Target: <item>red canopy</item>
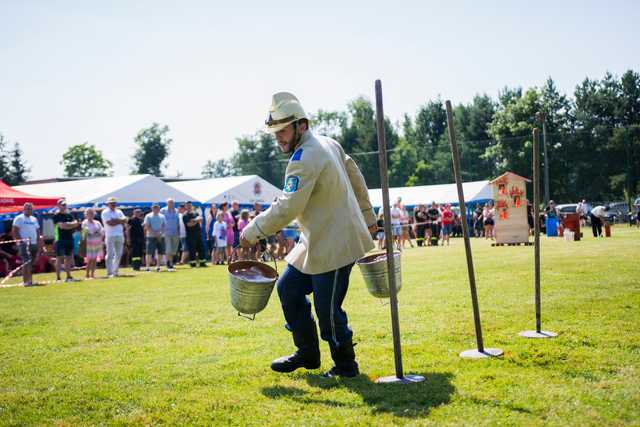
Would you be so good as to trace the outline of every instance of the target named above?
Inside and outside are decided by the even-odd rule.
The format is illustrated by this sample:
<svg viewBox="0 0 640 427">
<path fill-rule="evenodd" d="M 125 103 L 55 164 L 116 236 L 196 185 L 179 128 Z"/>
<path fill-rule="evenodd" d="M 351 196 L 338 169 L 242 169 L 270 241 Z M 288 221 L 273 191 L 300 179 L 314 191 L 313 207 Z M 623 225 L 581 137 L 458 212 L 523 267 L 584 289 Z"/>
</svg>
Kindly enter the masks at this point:
<svg viewBox="0 0 640 427">
<path fill-rule="evenodd" d="M 56 205 L 58 198 L 56 197 L 43 197 L 30 195 L 19 191 L 6 184 L 0 180 L 0 213 L 10 213 L 22 211 L 24 203 L 29 202 L 33 204 L 34 209 L 43 209 L 52 207 Z"/>
</svg>

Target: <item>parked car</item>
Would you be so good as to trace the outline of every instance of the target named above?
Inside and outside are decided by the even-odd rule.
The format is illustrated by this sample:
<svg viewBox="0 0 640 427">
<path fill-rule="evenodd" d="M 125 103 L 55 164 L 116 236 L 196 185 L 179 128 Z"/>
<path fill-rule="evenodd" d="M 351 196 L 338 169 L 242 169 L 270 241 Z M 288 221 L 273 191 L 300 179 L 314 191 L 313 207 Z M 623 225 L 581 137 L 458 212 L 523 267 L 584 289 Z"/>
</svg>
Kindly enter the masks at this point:
<svg viewBox="0 0 640 427">
<path fill-rule="evenodd" d="M 626 221 L 628 219 L 629 207 L 628 202 L 612 202 L 608 204 L 609 208 L 607 215 L 609 222 L 614 223 L 619 221 L 622 222 Z"/>
<path fill-rule="evenodd" d="M 560 204 L 555 207 L 560 211 L 560 216 L 563 217 L 567 215 L 568 214 L 576 213 L 576 211 L 578 204 L 576 203 L 573 203 L 569 204 Z M 588 218 L 588 213 L 592 208 L 591 204 L 587 203 L 586 204 L 586 208 L 587 216 Z"/>
</svg>

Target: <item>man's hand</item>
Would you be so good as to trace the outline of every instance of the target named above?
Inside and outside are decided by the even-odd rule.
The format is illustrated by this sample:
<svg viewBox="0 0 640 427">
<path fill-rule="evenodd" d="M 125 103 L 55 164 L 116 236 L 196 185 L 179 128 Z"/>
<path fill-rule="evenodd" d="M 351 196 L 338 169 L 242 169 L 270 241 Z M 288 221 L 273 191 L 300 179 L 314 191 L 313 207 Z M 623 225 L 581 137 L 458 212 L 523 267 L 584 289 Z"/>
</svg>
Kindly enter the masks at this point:
<svg viewBox="0 0 640 427">
<path fill-rule="evenodd" d="M 249 248 L 253 246 L 253 244 L 248 241 L 245 237 L 244 235 L 244 231 L 243 231 L 240 236 L 240 246 L 244 248 Z"/>
</svg>

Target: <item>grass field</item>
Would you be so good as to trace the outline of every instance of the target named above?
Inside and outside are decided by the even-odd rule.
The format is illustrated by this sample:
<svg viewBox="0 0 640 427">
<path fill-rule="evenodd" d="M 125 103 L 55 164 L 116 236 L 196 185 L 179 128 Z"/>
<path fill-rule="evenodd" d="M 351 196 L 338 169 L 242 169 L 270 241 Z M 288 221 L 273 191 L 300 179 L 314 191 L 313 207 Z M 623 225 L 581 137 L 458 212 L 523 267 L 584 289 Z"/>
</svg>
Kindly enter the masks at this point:
<svg viewBox="0 0 640 427">
<path fill-rule="evenodd" d="M 476 361 L 459 359 L 458 352 L 475 346 L 463 242 L 456 238 L 450 247 L 407 249 L 403 254 L 403 287 L 399 299 L 405 372 L 426 375 L 427 382 L 404 386 L 374 384 L 376 377 L 394 374 L 389 308 L 367 293 L 359 271 L 354 270 L 346 305 L 354 331 L 362 376 L 348 380 L 319 378 L 320 371 L 300 371 L 285 376 L 269 370 L 271 359 L 292 351 L 291 335 L 285 331 L 276 293 L 254 322 L 239 318 L 229 303 L 227 276 L 223 267 L 191 270 L 184 268 L 175 273 L 143 273 L 134 277 L 27 288 L 0 289 L 0 425 L 195 425 L 387 425 L 391 424 L 570 425 L 640 425 L 640 229 L 614 228 L 614 238 L 597 240 L 587 236 L 581 243 L 542 238 L 543 328 L 560 333 L 553 340 L 528 340 L 517 336 L 518 331 L 534 328 L 532 269 L 532 247 L 491 247 L 486 240 L 472 240 L 486 347 L 500 347 L 506 352 L 502 358 Z M 323 370 L 331 367 L 328 347 L 322 342 Z"/>
</svg>

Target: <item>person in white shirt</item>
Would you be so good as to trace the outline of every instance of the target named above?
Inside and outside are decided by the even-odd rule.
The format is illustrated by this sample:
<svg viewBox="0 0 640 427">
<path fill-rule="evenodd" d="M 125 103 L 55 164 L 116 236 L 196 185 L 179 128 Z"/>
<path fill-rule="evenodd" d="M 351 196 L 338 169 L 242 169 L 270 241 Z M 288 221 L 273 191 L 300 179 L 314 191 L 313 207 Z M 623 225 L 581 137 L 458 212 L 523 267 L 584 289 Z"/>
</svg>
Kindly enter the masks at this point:
<svg viewBox="0 0 640 427">
<path fill-rule="evenodd" d="M 43 242 L 39 230 L 39 224 L 36 218 L 32 215 L 33 211 L 33 207 L 31 203 L 25 203 L 23 209 L 23 213 L 15 217 L 12 226 L 12 232 L 13 238 L 17 240 L 26 239 L 25 241 L 19 242 L 20 255 L 22 259 L 22 264 L 23 286 L 32 286 L 32 273 L 33 269 L 32 264 L 42 249 Z"/>
<path fill-rule="evenodd" d="M 215 238 L 215 254 L 213 262 L 217 265 L 224 265 L 225 259 L 225 252 L 227 245 L 227 236 L 228 234 L 227 229 L 228 225 L 225 221 L 225 214 L 219 211 L 216 217 L 216 221 L 213 226 L 213 235 Z"/>
<path fill-rule="evenodd" d="M 592 227 L 592 230 L 594 237 L 602 237 L 602 224 L 606 221 L 607 217 L 607 211 L 609 211 L 609 206 L 596 206 L 591 210 L 590 215 L 590 219 Z"/>
<path fill-rule="evenodd" d="M 402 249 L 400 244 L 401 240 L 402 230 L 401 222 L 402 216 L 402 211 L 400 207 L 400 203 L 396 202 L 391 209 L 390 213 L 391 217 L 391 223 L 393 240 L 396 242 L 397 249 L 400 250 Z"/>
<path fill-rule="evenodd" d="M 117 208 L 117 200 L 113 197 L 107 198 L 107 208 L 102 211 L 101 216 L 105 231 L 105 240 L 107 251 L 105 260 L 108 277 L 114 277 L 118 275 L 121 257 L 122 257 L 124 245 L 124 225 L 127 221 L 127 219 L 121 210 Z"/>
</svg>

